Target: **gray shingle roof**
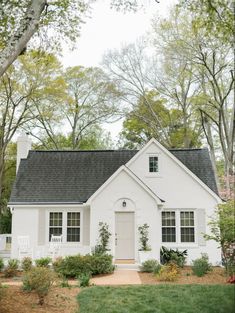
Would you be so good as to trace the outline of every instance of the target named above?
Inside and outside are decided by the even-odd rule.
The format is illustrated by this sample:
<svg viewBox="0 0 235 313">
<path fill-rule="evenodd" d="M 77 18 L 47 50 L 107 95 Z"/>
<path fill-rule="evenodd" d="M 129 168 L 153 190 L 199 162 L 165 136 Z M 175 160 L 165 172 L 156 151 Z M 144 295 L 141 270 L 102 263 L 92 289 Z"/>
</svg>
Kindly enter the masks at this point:
<svg viewBox="0 0 235 313">
<path fill-rule="evenodd" d="M 137 152 L 137 150 L 95 150 L 91 151 L 30 151 L 27 159 L 21 160 L 16 180 L 13 187 L 9 203 L 51 203 L 55 202 L 62 203 L 76 203 L 85 202 L 120 166 L 126 164 Z M 183 163 L 210 188 L 217 193 L 215 179 L 208 151 L 207 149 L 192 149 L 188 150 L 169 150 Z"/>
</svg>

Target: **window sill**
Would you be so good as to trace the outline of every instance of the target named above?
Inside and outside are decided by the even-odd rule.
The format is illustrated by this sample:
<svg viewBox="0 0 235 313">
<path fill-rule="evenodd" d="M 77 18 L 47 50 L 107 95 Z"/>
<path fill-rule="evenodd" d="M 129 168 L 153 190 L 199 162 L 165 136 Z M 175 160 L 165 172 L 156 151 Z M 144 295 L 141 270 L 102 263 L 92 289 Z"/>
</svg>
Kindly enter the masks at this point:
<svg viewBox="0 0 235 313">
<path fill-rule="evenodd" d="M 175 248 L 190 249 L 197 248 L 200 246 L 196 243 L 181 243 L 171 242 L 173 243 L 167 242 L 162 242 L 162 244 L 160 245 L 167 247 L 169 247 L 173 249 Z"/>
</svg>

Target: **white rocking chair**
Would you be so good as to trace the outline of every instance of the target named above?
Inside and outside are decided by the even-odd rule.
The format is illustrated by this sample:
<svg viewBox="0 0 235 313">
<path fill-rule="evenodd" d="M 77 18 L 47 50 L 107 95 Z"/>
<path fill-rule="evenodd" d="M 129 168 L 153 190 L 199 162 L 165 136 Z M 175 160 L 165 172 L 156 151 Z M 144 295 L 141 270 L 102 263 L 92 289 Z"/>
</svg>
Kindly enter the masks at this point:
<svg viewBox="0 0 235 313">
<path fill-rule="evenodd" d="M 53 261 L 56 257 L 60 256 L 60 251 L 62 243 L 62 235 L 58 236 L 56 236 L 52 235 L 51 238 L 51 242 L 50 240 L 48 254 L 52 259 Z"/>
<path fill-rule="evenodd" d="M 29 257 L 33 258 L 33 250 L 30 246 L 30 243 L 29 236 L 19 236 L 17 237 L 18 247 L 18 255 L 20 260 L 24 258 L 25 257 Z"/>
</svg>

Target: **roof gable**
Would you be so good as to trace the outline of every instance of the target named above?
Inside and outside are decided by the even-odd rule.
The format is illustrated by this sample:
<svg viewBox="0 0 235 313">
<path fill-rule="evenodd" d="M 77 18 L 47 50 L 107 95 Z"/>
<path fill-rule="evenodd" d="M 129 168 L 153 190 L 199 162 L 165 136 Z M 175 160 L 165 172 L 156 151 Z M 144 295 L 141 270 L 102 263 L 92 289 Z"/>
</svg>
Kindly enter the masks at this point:
<svg viewBox="0 0 235 313">
<path fill-rule="evenodd" d="M 132 172 L 129 168 L 124 165 L 123 165 L 96 191 L 88 200 L 88 203 L 91 203 L 98 194 L 104 190 L 106 186 L 112 182 L 121 172 L 124 172 L 130 177 L 139 185 L 159 204 L 161 204 L 165 202 L 165 201 L 159 198 L 143 181 Z"/>
</svg>

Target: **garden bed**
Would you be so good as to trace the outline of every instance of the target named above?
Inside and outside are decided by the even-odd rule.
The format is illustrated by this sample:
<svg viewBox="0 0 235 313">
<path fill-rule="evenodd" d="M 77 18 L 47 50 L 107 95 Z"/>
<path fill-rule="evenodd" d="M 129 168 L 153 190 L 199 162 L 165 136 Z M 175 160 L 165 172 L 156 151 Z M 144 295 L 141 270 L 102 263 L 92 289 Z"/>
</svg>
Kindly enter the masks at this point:
<svg viewBox="0 0 235 313">
<path fill-rule="evenodd" d="M 192 274 L 192 270 L 190 266 L 185 266 L 181 271 L 179 276 L 175 282 L 166 282 L 163 283 L 171 284 L 226 284 L 228 279 L 225 275 L 224 269 L 220 267 L 213 267 L 212 271 L 206 274 L 205 276 L 201 277 L 196 277 L 198 276 Z M 139 274 L 142 284 L 162 284 L 163 282 L 159 281 L 157 278 L 157 276 L 151 273 L 145 273 L 139 272 Z"/>
<path fill-rule="evenodd" d="M 76 297 L 79 292 L 79 288 L 75 287 L 67 288 L 53 287 L 50 293 L 46 298 L 45 303 L 42 307 L 38 305 L 38 296 L 34 293 L 27 293 L 23 291 L 21 286 L 10 286 L 5 289 L 5 293 L 4 297 L 0 303 L 0 312 L 3 313 L 66 313 L 73 313 L 77 310 L 78 306 L 76 299 Z"/>
</svg>

